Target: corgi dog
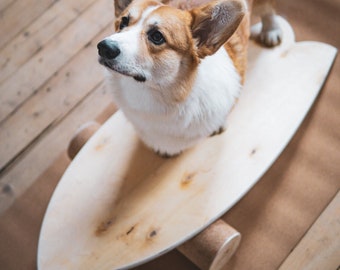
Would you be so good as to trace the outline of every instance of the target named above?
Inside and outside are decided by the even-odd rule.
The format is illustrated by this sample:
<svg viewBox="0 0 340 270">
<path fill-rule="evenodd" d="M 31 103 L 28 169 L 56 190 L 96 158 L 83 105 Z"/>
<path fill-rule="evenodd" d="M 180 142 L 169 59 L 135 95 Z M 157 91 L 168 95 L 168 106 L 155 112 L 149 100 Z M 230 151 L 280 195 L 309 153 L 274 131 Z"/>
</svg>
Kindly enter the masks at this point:
<svg viewBox="0 0 340 270">
<path fill-rule="evenodd" d="M 175 156 L 198 143 L 204 138 L 221 133 L 224 129 L 226 118 L 239 95 L 245 76 L 248 42 L 250 34 L 249 22 L 251 10 L 260 15 L 263 27 L 258 39 L 264 46 L 274 46 L 280 43 L 282 34 L 277 22 L 272 0 L 257 0 L 252 1 L 240 0 L 195 1 L 175 0 L 115 0 L 115 32 L 98 43 L 99 63 L 105 66 L 109 72 L 109 86 L 112 90 L 116 104 L 132 124 L 145 145 L 164 157 Z"/>
</svg>

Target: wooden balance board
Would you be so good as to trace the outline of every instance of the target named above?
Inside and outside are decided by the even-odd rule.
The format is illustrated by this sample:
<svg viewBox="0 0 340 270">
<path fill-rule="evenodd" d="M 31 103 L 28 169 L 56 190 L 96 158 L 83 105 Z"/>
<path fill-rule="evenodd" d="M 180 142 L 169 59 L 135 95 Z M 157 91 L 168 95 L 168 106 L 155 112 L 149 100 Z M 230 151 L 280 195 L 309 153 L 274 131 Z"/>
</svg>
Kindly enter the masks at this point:
<svg viewBox="0 0 340 270">
<path fill-rule="evenodd" d="M 249 62 L 246 82 L 240 98 L 227 120 L 227 130 L 223 134 L 208 138 L 195 147 L 172 159 L 162 159 L 145 147 L 139 140 L 133 128 L 121 112 L 115 113 L 89 140 L 70 164 L 55 191 L 47 210 L 41 231 L 38 252 L 38 269 L 128 269 L 150 260 L 177 247 L 203 269 L 220 269 L 239 243 L 239 234 L 231 229 L 216 221 L 248 192 L 279 156 L 298 128 L 319 93 L 336 55 L 336 49 L 328 45 L 316 42 L 294 42 L 294 34 L 288 23 L 279 19 L 284 32 L 283 43 L 278 47 L 268 50 L 251 41 L 249 51 Z M 183 244 L 190 239 L 196 239 L 192 246 Z M 214 255 L 204 254 L 212 251 Z M 207 231 L 214 224 L 213 230 Z"/>
</svg>

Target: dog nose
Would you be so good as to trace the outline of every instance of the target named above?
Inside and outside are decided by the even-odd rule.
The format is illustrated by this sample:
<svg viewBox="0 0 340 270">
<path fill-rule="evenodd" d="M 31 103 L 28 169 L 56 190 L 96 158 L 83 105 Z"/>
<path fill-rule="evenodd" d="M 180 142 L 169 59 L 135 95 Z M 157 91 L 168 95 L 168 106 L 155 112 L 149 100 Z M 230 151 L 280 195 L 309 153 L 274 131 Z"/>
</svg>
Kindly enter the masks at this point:
<svg viewBox="0 0 340 270">
<path fill-rule="evenodd" d="M 116 41 L 109 40 L 107 39 L 102 40 L 104 41 L 99 42 L 97 46 L 98 50 L 98 54 L 102 57 L 110 60 L 115 58 L 120 54 L 120 50 Z"/>
</svg>

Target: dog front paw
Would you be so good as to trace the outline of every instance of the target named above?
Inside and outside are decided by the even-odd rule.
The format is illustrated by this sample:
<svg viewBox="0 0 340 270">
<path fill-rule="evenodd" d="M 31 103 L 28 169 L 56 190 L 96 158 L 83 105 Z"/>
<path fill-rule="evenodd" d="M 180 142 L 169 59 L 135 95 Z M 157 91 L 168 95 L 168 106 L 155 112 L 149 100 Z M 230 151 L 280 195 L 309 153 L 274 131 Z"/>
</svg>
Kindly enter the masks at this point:
<svg viewBox="0 0 340 270">
<path fill-rule="evenodd" d="M 164 159 L 167 159 L 174 158 L 180 155 L 181 153 L 182 152 L 174 154 L 169 154 L 165 152 L 162 152 L 158 150 L 156 151 L 155 149 L 155 152 L 156 154 Z"/>
<path fill-rule="evenodd" d="M 265 46 L 268 47 L 272 47 L 276 46 L 280 44 L 282 40 L 282 30 L 279 28 L 274 28 L 274 29 L 263 31 L 265 30 L 262 30 L 258 38 L 260 43 Z"/>
</svg>

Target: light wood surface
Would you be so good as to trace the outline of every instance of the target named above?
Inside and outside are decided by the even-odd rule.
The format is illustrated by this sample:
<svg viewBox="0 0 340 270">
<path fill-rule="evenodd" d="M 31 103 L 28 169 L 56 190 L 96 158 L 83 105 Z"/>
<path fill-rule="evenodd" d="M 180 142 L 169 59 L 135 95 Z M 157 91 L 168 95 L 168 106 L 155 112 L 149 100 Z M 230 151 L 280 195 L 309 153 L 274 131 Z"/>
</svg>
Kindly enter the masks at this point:
<svg viewBox="0 0 340 270">
<path fill-rule="evenodd" d="M 238 247 L 241 239 L 241 234 L 222 220 L 219 219 L 203 231 L 183 244 L 177 247 L 178 250 L 202 270 L 219 270 L 223 269 Z M 77 131 L 68 146 L 67 153 L 70 159 L 73 160 L 82 148 L 93 135 L 97 132 L 100 127 L 99 123 L 94 121 L 90 121 L 81 126 Z"/>
<path fill-rule="evenodd" d="M 226 264 L 234 253 L 239 245 L 241 237 L 240 233 L 220 219 L 219 219 L 202 232 L 200 233 L 177 248 L 185 256 L 202 270 L 220 270 L 224 268 Z M 94 121 L 90 121 L 81 126 L 72 139 L 66 152 L 72 161 L 86 143 L 95 133 L 100 128 L 100 124 Z"/>
<path fill-rule="evenodd" d="M 149 260 L 179 245 L 204 229 L 229 209 L 254 185 L 279 155 L 295 132 L 315 99 L 329 71 L 336 52 L 335 48 L 324 44 L 313 42 L 295 43 L 293 33 L 290 27 L 284 20 L 279 20 L 284 31 L 285 39 L 281 46 L 271 50 L 263 48 L 254 43 L 249 48 L 249 66 L 247 80 L 239 101 L 228 118 L 227 131 L 221 135 L 210 138 L 176 158 L 168 160 L 163 160 L 144 147 L 138 139 L 133 128 L 120 112 L 111 117 L 96 133 L 78 154 L 64 175 L 51 201 L 42 227 L 38 261 L 40 269 L 72 269 L 76 268 L 91 269 L 95 266 L 101 269 L 125 269 Z M 71 238 L 73 245 L 64 245 Z"/>
</svg>

